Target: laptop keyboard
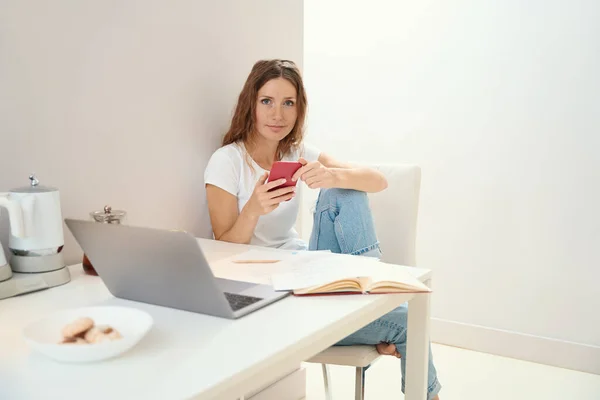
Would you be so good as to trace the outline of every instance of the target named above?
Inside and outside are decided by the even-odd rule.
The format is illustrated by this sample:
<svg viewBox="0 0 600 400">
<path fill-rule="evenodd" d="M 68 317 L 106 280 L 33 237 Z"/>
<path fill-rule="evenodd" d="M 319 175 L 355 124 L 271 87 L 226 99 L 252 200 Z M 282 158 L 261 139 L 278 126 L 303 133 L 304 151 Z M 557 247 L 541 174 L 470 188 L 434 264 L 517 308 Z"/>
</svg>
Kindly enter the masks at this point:
<svg viewBox="0 0 600 400">
<path fill-rule="evenodd" d="M 264 299 L 258 297 L 248 296 L 237 294 L 226 292 L 224 292 L 225 295 L 233 311 L 236 311 L 248 306 L 259 301 Z"/>
</svg>

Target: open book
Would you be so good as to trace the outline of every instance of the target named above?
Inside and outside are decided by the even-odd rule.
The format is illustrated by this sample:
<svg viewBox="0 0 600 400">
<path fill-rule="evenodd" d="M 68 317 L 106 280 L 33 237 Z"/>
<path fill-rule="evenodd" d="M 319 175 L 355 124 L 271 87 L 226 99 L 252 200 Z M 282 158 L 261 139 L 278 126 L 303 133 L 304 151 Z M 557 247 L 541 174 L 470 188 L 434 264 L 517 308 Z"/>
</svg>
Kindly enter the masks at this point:
<svg viewBox="0 0 600 400">
<path fill-rule="evenodd" d="M 293 294 L 298 295 L 337 293 L 377 294 L 392 293 L 411 293 L 430 292 L 430 288 L 418 286 L 396 281 L 387 280 L 385 281 L 374 281 L 369 277 L 355 277 L 353 278 L 343 278 L 332 282 L 305 288 L 293 289 Z"/>
<path fill-rule="evenodd" d="M 361 257 L 349 256 L 355 259 L 347 259 L 342 262 L 337 258 L 334 265 L 331 261 L 298 266 L 292 271 L 271 276 L 271 280 L 275 290 L 291 291 L 296 295 L 339 294 L 372 294 L 395 293 L 424 293 L 432 291 L 410 272 L 410 267 L 393 265 L 375 261 L 366 260 Z"/>
</svg>

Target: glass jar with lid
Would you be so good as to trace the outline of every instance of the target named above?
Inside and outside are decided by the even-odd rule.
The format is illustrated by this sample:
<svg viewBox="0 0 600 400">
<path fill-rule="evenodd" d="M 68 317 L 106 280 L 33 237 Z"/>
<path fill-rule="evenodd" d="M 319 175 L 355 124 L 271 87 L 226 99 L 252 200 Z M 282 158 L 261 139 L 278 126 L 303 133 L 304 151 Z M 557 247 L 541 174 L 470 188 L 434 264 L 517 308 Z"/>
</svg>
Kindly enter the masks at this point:
<svg viewBox="0 0 600 400">
<path fill-rule="evenodd" d="M 126 211 L 120 210 L 113 210 L 111 206 L 106 205 L 103 210 L 95 211 L 91 212 L 90 215 L 94 221 L 98 223 L 119 224 L 125 223 Z M 82 263 L 85 274 L 97 276 L 97 273 L 94 268 L 88 257 L 84 253 Z"/>
</svg>

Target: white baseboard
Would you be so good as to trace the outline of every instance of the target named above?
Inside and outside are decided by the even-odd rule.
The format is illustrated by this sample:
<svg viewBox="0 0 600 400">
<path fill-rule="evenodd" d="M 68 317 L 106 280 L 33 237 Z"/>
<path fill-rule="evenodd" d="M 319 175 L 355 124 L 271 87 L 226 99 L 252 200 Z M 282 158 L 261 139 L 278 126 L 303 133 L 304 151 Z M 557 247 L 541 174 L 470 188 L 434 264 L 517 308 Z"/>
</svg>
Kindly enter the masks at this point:
<svg viewBox="0 0 600 400">
<path fill-rule="evenodd" d="M 440 319 L 432 318 L 431 323 L 431 341 L 437 343 L 518 359 L 600 375 L 600 347 L 596 346 L 565 341 L 515 332 L 496 329 L 475 325 Z"/>
</svg>

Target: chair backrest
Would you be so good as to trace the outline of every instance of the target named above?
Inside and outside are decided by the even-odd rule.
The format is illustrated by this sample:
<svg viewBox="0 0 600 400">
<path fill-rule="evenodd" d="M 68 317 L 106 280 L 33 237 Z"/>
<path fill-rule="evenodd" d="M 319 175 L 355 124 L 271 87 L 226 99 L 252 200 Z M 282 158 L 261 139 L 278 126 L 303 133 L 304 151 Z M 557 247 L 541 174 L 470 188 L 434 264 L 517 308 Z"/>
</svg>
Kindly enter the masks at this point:
<svg viewBox="0 0 600 400">
<path fill-rule="evenodd" d="M 374 220 L 376 231 L 381 244 L 382 254 L 382 261 L 402 265 L 416 266 L 416 237 L 421 177 L 421 168 L 415 165 L 399 164 L 371 165 L 382 172 L 388 180 L 388 188 L 382 192 L 369 194 L 369 199 Z"/>
</svg>

